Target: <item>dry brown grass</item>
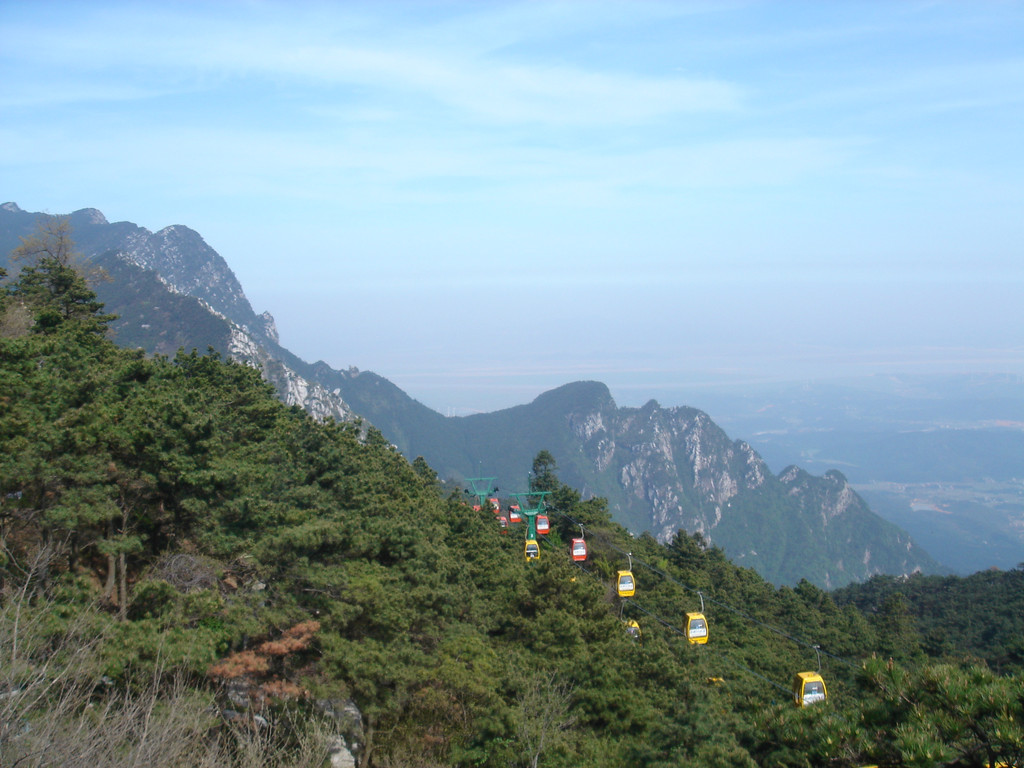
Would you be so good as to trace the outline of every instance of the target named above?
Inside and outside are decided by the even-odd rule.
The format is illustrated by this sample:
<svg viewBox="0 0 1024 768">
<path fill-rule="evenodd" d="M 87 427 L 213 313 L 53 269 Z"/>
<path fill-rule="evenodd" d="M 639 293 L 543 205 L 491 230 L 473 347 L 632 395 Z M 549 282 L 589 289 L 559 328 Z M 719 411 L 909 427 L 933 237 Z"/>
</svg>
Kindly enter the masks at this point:
<svg viewBox="0 0 1024 768">
<path fill-rule="evenodd" d="M 53 621 L 54 604 L 29 603 L 27 588 L 0 595 L 0 766 L 7 768 L 212 768 L 321 768 L 327 761 L 331 733 L 327 723 L 293 708 L 262 713 L 265 720 L 243 715 L 228 723 L 214 701 L 213 694 L 166 670 L 130 685 L 115 685 L 100 674 L 98 649 L 103 639 L 97 632 L 97 609 L 83 609 L 69 620 Z"/>
</svg>

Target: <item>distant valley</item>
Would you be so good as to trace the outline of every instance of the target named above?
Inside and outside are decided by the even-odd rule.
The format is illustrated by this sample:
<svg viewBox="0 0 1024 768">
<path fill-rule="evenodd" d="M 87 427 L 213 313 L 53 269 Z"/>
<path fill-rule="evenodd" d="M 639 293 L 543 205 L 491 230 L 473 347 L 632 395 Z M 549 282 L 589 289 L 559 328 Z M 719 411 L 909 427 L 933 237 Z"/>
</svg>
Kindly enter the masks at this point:
<svg viewBox="0 0 1024 768">
<path fill-rule="evenodd" d="M 1024 561 L 1024 378 L 1007 374 L 973 375 L 876 376 L 853 379 L 723 388 L 691 394 L 726 430 L 744 436 L 774 470 L 795 462 L 815 472 L 839 468 L 877 513 L 906 530 L 935 557 L 962 575 L 990 567 L 1011 568 Z"/>
</svg>

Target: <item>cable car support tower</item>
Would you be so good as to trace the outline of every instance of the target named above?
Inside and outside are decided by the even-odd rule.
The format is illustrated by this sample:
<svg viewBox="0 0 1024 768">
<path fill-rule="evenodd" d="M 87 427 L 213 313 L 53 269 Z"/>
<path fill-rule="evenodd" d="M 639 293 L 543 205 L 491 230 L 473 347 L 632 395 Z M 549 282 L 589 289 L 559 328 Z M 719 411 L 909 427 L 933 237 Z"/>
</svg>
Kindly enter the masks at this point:
<svg viewBox="0 0 1024 768">
<path fill-rule="evenodd" d="M 487 499 L 497 493 L 498 489 L 494 484 L 496 477 L 482 477 L 478 478 L 466 478 L 466 482 L 470 484 L 471 489 L 465 492 L 477 497 L 480 509 L 487 509 Z"/>
<path fill-rule="evenodd" d="M 531 491 L 526 493 L 514 493 L 510 495 L 516 499 L 521 514 L 525 517 L 527 524 L 525 539 L 525 551 L 528 562 L 539 557 L 539 548 L 537 544 L 537 517 L 546 511 L 545 497 L 552 493 L 548 491 Z"/>
</svg>

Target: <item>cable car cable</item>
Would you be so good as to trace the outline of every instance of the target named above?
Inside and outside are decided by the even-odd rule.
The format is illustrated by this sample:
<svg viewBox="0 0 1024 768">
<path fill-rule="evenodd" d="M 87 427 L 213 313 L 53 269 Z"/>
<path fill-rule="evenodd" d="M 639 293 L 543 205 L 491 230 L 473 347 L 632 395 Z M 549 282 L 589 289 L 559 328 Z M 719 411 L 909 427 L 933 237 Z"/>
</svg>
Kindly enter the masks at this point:
<svg viewBox="0 0 1024 768">
<path fill-rule="evenodd" d="M 791 695 L 791 689 L 786 687 L 738 662 L 732 659 L 719 649 L 715 648 L 704 652 L 709 652 L 723 659 L 729 664 L 740 669 L 778 689 L 787 695 Z M 688 639 L 685 631 L 665 620 L 642 606 L 634 600 L 625 600 L 634 607 L 650 617 L 684 639 Z"/>
<path fill-rule="evenodd" d="M 748 614 L 741 610 L 709 597 L 708 602 L 716 605 L 798 644 L 814 650 L 819 653 L 842 663 L 854 669 L 860 669 L 861 665 L 844 658 L 821 649 L 819 644 L 812 643 L 793 636 Z M 697 591 L 678 582 L 670 576 L 663 573 L 658 569 L 643 563 L 647 567 L 684 588 Z M 668 544 L 663 544 L 669 548 L 681 553 L 679 549 Z"/>
<path fill-rule="evenodd" d="M 703 652 L 709 652 L 718 657 L 722 658 L 727 663 L 748 673 L 754 677 L 778 689 L 788 696 L 791 695 L 791 689 L 786 687 L 727 656 L 721 649 L 715 648 Z M 624 598 L 621 603 L 626 603 L 654 620 L 679 636 L 688 639 L 685 631 L 646 608 L 634 599 Z M 573 563 L 577 568 L 601 583 L 605 583 L 604 579 L 598 574 L 579 563 Z M 551 541 L 541 540 L 542 546 L 550 547 L 553 551 L 556 547 Z"/>
<path fill-rule="evenodd" d="M 712 598 L 708 597 L 706 601 L 733 613 L 774 633 L 797 644 L 819 652 L 854 669 L 860 669 L 862 666 L 844 658 L 820 649 L 820 645 L 793 636 L 773 626 L 759 620 L 740 610 Z M 637 563 L 682 588 L 700 595 L 700 591 L 682 583 L 655 566 L 635 558 Z M 591 528 L 590 534 L 596 537 L 621 554 L 629 554 L 609 541 L 607 537 Z M 558 510 L 550 509 L 551 511 L 561 515 L 582 528 L 586 527 L 566 513 Z"/>
</svg>

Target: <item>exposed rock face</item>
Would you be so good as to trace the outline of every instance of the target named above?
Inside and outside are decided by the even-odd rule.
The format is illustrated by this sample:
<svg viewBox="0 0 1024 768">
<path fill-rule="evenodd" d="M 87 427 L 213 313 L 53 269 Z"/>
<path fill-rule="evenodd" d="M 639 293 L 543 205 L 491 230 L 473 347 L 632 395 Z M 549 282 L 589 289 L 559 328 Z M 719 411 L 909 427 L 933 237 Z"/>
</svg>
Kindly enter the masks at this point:
<svg viewBox="0 0 1024 768">
<path fill-rule="evenodd" d="M 331 768 L 353 768 L 357 766 L 365 745 L 365 735 L 362 715 L 354 701 L 320 700 L 316 704 L 317 709 L 333 718 L 338 731 L 332 736 L 328 745 L 328 750 Z"/>
<path fill-rule="evenodd" d="M 758 489 L 772 473 L 746 442 L 730 442 L 724 432 L 704 413 L 696 409 L 680 407 L 663 409 L 654 400 L 639 409 L 617 409 L 609 395 L 594 411 L 570 413 L 567 417 L 568 427 L 580 442 L 596 473 L 607 473 L 617 456 L 617 480 L 625 495 L 650 509 L 651 530 L 661 541 L 671 538 L 679 528 L 701 533 L 709 540 L 714 539 L 714 530 L 722 520 L 722 507 L 741 491 Z"/>
<path fill-rule="evenodd" d="M 156 275 L 169 292 L 197 299 L 210 312 L 230 325 L 227 352 L 232 358 L 260 369 L 286 403 L 303 407 L 317 418 L 351 419 L 355 416 L 339 395 L 308 379 L 295 369 L 303 363 L 281 347 L 275 322 L 269 312 L 256 315 L 235 275 L 223 258 L 194 231 L 183 225 L 168 226 L 155 233 L 127 222 L 110 223 L 100 211 L 88 207 L 70 214 L 73 236 L 77 249 L 87 258 L 110 257 L 112 251 L 123 262 Z M 13 202 L 0 207 L 17 218 L 24 235 L 32 231 L 37 214 L 25 213 Z M 151 352 L 168 353 L 168 349 L 159 346 L 141 334 L 136 340 Z M 120 314 L 116 296 L 113 300 L 105 297 L 110 310 Z M 147 317 L 132 318 L 136 324 L 148 330 Z"/>
<path fill-rule="evenodd" d="M 90 223 L 98 225 L 104 225 L 109 223 L 105 216 L 99 210 L 92 208 L 87 208 L 78 212 L 80 215 L 88 219 Z"/>
<path fill-rule="evenodd" d="M 143 228 L 137 228 L 116 247 L 122 258 L 158 274 L 164 282 L 176 292 L 195 297 L 203 301 L 219 314 L 243 326 L 253 323 L 256 317 L 236 277 L 223 258 L 206 243 L 199 234 L 185 226 L 176 225 L 165 228 L 154 234 Z M 76 227 L 75 236 L 79 235 L 80 227 Z M 73 215 L 77 217 L 83 212 L 77 212 Z"/>
<path fill-rule="evenodd" d="M 308 380 L 273 356 L 264 343 L 250 335 L 247 330 L 233 325 L 228 349 L 233 359 L 243 361 L 260 369 L 264 379 L 274 385 L 281 399 L 288 405 L 298 405 L 320 420 L 331 418 L 340 421 L 352 420 L 355 416 L 337 393 L 328 391 L 323 385 Z"/>
<path fill-rule="evenodd" d="M 879 573 L 909 573 L 936 565 L 904 533 L 875 516 L 838 470 L 818 478 L 792 466 L 776 478 L 758 454 L 744 441 L 733 441 L 703 412 L 690 408 L 662 408 L 653 401 L 639 409 L 616 409 L 605 400 L 592 413 L 573 412 L 565 416 L 568 429 L 583 443 L 583 452 L 591 464 L 579 473 L 602 475 L 614 470 L 623 496 L 621 504 L 649 509 L 649 530 L 662 542 L 671 539 L 679 529 L 700 534 L 738 560 L 754 566 L 778 582 L 793 582 L 805 575 L 829 589 Z"/>
<path fill-rule="evenodd" d="M 263 334 L 277 345 L 279 342 L 279 336 L 275 321 L 273 317 L 268 311 L 264 311 L 259 317 L 263 322 Z"/>
</svg>

